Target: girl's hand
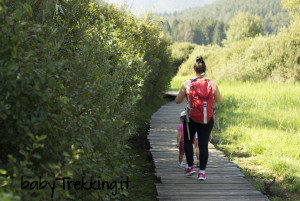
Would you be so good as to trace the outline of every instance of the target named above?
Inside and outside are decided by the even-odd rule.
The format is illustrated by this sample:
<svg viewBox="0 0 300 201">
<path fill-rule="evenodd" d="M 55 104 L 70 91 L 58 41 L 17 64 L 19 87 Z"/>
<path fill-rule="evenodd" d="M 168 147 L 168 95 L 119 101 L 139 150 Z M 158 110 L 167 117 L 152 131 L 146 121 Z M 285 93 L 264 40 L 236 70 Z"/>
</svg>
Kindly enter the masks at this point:
<svg viewBox="0 0 300 201">
<path fill-rule="evenodd" d="M 176 147 L 179 148 L 179 143 L 178 144 L 177 142 Z"/>
<path fill-rule="evenodd" d="M 212 134 L 213 133 L 210 133 L 209 140 L 209 142 L 211 142 L 213 137 Z"/>
</svg>

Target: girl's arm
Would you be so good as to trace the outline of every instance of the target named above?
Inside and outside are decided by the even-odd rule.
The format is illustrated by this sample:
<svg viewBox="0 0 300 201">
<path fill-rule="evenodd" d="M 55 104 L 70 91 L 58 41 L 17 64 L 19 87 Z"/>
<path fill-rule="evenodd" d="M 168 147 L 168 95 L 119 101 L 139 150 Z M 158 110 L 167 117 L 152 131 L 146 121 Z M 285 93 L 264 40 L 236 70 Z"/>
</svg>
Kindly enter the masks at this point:
<svg viewBox="0 0 300 201">
<path fill-rule="evenodd" d="M 212 133 L 211 131 L 209 138 L 209 142 L 211 142 L 213 137 L 212 134 Z"/>
</svg>

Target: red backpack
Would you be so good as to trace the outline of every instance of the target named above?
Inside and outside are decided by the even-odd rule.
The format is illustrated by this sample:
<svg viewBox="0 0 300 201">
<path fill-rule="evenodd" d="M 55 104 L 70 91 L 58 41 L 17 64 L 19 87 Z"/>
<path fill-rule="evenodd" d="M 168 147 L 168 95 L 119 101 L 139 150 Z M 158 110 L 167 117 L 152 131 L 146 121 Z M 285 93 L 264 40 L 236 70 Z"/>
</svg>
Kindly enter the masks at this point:
<svg viewBox="0 0 300 201">
<path fill-rule="evenodd" d="M 204 79 L 200 79 L 198 76 L 197 78 L 191 79 L 191 86 L 188 94 L 187 95 L 188 104 L 187 109 L 189 116 L 193 121 L 200 122 L 204 124 L 207 124 L 210 120 L 212 118 L 214 110 L 214 101 L 212 89 L 208 79 L 202 78 Z"/>
</svg>

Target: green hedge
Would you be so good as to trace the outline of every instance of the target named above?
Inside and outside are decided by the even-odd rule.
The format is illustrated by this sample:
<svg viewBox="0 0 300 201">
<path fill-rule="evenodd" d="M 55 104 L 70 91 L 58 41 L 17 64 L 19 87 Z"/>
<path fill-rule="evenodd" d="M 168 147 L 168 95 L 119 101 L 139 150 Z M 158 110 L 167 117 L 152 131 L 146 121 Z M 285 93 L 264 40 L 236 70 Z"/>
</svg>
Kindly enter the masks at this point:
<svg viewBox="0 0 300 201">
<path fill-rule="evenodd" d="M 136 132 L 137 125 L 143 123 L 150 116 L 143 116 L 142 110 L 152 111 L 157 105 L 175 70 L 171 65 L 169 42 L 161 37 L 160 24 L 152 15 L 138 18 L 127 12 L 125 8 L 121 9 L 91 0 L 69 1 L 65 0 L 33 1 L 35 0 L 17 1 L 0 0 L 1 47 L 0 52 L 0 153 L 0 200 L 51 200 L 52 189 L 48 187 L 42 190 L 21 190 L 21 178 L 33 181 L 41 176 L 43 180 L 52 181 L 56 178 L 69 177 L 73 180 L 79 180 L 83 177 L 96 179 L 109 182 L 125 180 L 128 168 L 132 165 L 127 154 L 127 139 Z M 53 197 L 57 200 L 103 200 L 120 199 L 127 194 L 126 190 L 120 191 L 114 196 L 114 185 L 112 190 L 63 190 L 62 181 L 58 181 Z"/>
</svg>

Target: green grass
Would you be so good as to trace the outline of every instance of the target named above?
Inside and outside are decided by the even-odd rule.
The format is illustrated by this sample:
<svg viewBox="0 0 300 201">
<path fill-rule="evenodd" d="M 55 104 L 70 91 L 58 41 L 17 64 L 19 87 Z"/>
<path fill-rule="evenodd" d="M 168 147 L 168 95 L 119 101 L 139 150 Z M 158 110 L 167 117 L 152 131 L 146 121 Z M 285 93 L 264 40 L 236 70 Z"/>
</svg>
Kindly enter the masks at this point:
<svg viewBox="0 0 300 201">
<path fill-rule="evenodd" d="M 192 75 L 188 76 L 177 76 L 173 77 L 173 79 L 171 81 L 171 85 L 169 89 L 175 91 L 179 91 L 179 90 L 182 86 L 183 82 L 188 79 L 192 78 Z"/>
<path fill-rule="evenodd" d="M 284 199 L 300 199 L 300 95 L 300 83 L 286 84 L 285 83 L 277 84 L 265 82 L 219 82 L 218 86 L 223 97 L 223 101 L 219 106 L 219 117 L 222 129 L 223 143 L 216 145 L 225 152 L 231 159 L 252 176 L 256 175 L 258 180 L 267 180 L 276 176 L 276 183 L 273 190 L 277 191 L 275 186 L 284 190 Z M 175 77 L 172 81 L 170 89 L 179 90 L 183 82 L 188 77 Z M 263 192 L 262 182 L 258 182 L 258 186 Z M 214 139 L 217 139 L 217 133 L 214 131 Z M 278 200 L 274 195 L 274 200 Z"/>
<path fill-rule="evenodd" d="M 138 135 L 132 136 L 129 141 L 129 146 L 132 148 L 128 152 L 132 160 L 132 167 L 129 171 L 130 181 L 131 179 L 130 187 L 128 191 L 128 197 L 121 200 L 132 201 L 137 201 L 135 200 L 143 201 L 156 200 L 157 194 L 155 183 L 158 183 L 157 177 L 155 175 L 155 168 L 150 151 L 150 145 L 148 141 L 147 136 L 149 128 L 148 124 L 143 127 L 140 127 L 138 131 Z"/>
</svg>

